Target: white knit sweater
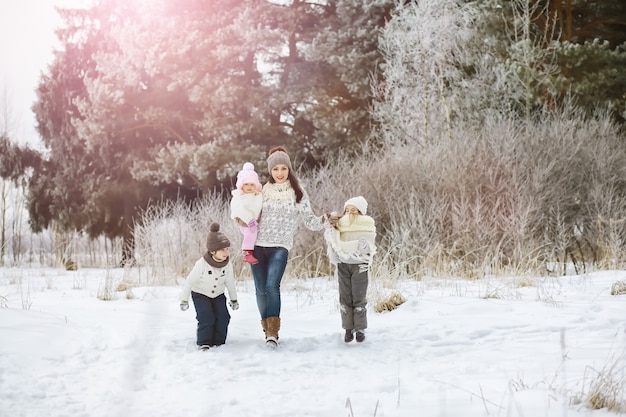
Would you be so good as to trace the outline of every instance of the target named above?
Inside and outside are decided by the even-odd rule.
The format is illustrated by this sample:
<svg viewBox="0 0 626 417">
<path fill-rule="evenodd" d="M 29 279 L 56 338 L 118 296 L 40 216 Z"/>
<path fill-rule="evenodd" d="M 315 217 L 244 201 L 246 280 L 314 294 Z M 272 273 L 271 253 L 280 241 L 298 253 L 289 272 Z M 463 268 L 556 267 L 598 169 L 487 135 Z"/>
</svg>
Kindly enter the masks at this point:
<svg viewBox="0 0 626 417">
<path fill-rule="evenodd" d="M 314 231 L 324 228 L 320 218 L 313 213 L 306 191 L 300 203 L 296 203 L 295 193 L 289 182 L 281 184 L 266 183 L 263 188 L 263 205 L 256 243 L 257 246 L 266 247 L 283 247 L 290 251 L 293 245 L 293 240 L 297 226 L 301 219 L 307 228 Z"/>
</svg>

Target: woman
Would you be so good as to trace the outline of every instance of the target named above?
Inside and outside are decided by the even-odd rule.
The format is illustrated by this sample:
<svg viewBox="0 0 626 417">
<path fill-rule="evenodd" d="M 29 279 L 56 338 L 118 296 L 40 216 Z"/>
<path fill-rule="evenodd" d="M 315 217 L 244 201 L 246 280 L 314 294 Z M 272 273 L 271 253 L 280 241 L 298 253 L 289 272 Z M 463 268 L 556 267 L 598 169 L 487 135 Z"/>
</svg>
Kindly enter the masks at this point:
<svg viewBox="0 0 626 417">
<path fill-rule="evenodd" d="M 253 255 L 259 262 L 250 265 L 255 285 L 257 304 L 268 348 L 275 348 L 278 344 L 278 333 L 280 329 L 280 316 L 281 308 L 280 285 L 287 263 L 289 251 L 292 247 L 296 227 L 301 219 L 308 229 L 315 231 L 323 229 L 323 217 L 316 216 L 313 212 L 308 198 L 293 171 L 289 155 L 283 147 L 270 149 L 267 160 L 270 177 L 262 189 L 263 200 L 262 209 L 258 225 L 258 233 Z M 236 218 L 237 223 L 245 227 L 246 223 Z"/>
</svg>

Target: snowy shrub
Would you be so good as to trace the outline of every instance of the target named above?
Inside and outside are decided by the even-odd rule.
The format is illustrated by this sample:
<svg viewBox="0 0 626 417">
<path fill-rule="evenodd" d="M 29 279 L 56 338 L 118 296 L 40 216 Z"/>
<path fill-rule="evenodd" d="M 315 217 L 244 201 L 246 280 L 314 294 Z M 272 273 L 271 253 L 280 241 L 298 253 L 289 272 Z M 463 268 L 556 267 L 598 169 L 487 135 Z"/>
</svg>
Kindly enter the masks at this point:
<svg viewBox="0 0 626 417">
<path fill-rule="evenodd" d="M 342 210 L 346 199 L 362 194 L 369 202 L 368 213 L 376 220 L 378 252 L 372 266 L 372 279 L 390 279 L 453 276 L 475 279 L 492 276 L 520 276 L 587 272 L 590 267 L 618 269 L 626 263 L 626 229 L 622 227 L 626 214 L 626 156 L 621 133 L 606 114 L 586 117 L 572 105 L 561 109 L 548 110 L 535 120 L 522 120 L 514 113 L 506 114 L 493 110 L 487 112 L 481 129 L 461 125 L 439 131 L 436 141 L 419 146 L 391 141 L 378 143 L 358 157 L 349 159 L 339 155 L 318 170 L 299 174 L 316 214 Z M 241 262 L 241 234 L 230 218 L 228 200 L 220 196 L 210 196 L 191 207 L 182 203 L 170 203 L 149 208 L 135 231 L 138 263 L 148 268 L 152 283 L 173 283 L 177 277 L 184 276 L 203 253 L 208 224 L 217 220 L 231 240 L 233 260 L 237 276 L 250 277 L 249 267 Z M 296 234 L 284 279 L 332 275 L 333 268 L 328 262 L 323 233 L 310 231 L 301 225 Z"/>
<path fill-rule="evenodd" d="M 621 134 L 604 114 L 591 119 L 586 118 L 573 107 L 547 113 L 535 121 L 523 121 L 513 114 L 500 116 L 494 111 L 480 131 L 461 126 L 454 129 L 452 141 L 442 132 L 438 142 L 420 147 L 390 143 L 368 160 L 355 164 L 369 167 L 368 173 L 351 182 L 369 201 L 378 226 L 379 242 L 383 252 L 389 251 L 399 265 L 407 261 L 405 270 L 408 276 L 433 275 L 463 276 L 474 279 L 494 274 L 566 273 L 568 265 L 573 265 L 575 273 L 584 273 L 590 265 L 619 267 L 625 261 L 623 245 L 626 235 L 620 220 L 626 218 L 626 192 L 621 179 L 626 177 L 626 154 L 621 147 Z"/>
<path fill-rule="evenodd" d="M 73 276 L 72 289 L 77 290 L 85 289 L 87 281 L 86 275 L 79 273 L 74 275 Z"/>
<path fill-rule="evenodd" d="M 116 287 L 114 274 L 112 273 L 110 269 L 106 269 L 104 278 L 100 282 L 97 294 L 97 298 L 104 301 L 111 301 L 116 299 Z"/>
<path fill-rule="evenodd" d="M 571 266 L 577 274 L 586 272 L 589 266 L 619 268 L 626 259 L 624 253 L 626 208 L 626 153 L 623 148 L 623 134 L 607 113 L 588 114 L 565 97 L 560 105 L 541 107 L 528 93 L 529 82 L 550 89 L 549 80 L 555 74 L 550 55 L 534 43 L 526 28 L 536 10 L 525 2 L 517 2 L 515 20 L 509 29 L 517 43 L 506 49 L 511 58 L 502 63 L 489 45 L 496 40 L 477 35 L 472 26 L 482 18 L 465 3 L 455 0 L 399 3 L 379 42 L 385 61 L 383 68 L 385 83 L 373 86 L 375 101 L 372 117 L 378 122 L 374 136 L 377 146 L 368 161 L 357 162 L 351 172 L 359 172 L 357 180 L 345 181 L 359 189 L 376 209 L 381 246 L 393 253 L 398 265 L 410 259 L 405 268 L 407 276 L 462 276 L 473 279 L 495 274 L 525 274 L 531 272 L 566 274 Z M 462 73 L 461 68 L 472 68 L 471 75 Z"/>
<path fill-rule="evenodd" d="M 150 284 L 175 284 L 178 277 L 185 276 L 206 250 L 206 241 L 209 225 L 214 221 L 220 223 L 221 229 L 230 239 L 232 248 L 237 248 L 241 240 L 240 233 L 230 218 L 227 208 L 227 202 L 216 196 L 210 196 L 191 205 L 182 201 L 170 201 L 151 206 L 143 213 L 140 224 L 135 226 L 134 234 L 136 250 L 136 256 L 138 264 L 147 268 L 148 276 L 143 278 Z M 238 251 L 232 250 L 233 259 L 237 257 Z"/>
<path fill-rule="evenodd" d="M 22 308 L 24 310 L 29 310 L 32 306 L 31 288 L 30 279 L 23 277 L 21 274 L 17 280 L 17 283 L 20 295 Z M 26 280 L 26 288 L 24 288 L 24 280 Z"/>
<path fill-rule="evenodd" d="M 618 281 L 614 283 L 613 283 L 611 287 L 611 295 L 625 295 L 626 293 L 626 281 Z"/>
</svg>

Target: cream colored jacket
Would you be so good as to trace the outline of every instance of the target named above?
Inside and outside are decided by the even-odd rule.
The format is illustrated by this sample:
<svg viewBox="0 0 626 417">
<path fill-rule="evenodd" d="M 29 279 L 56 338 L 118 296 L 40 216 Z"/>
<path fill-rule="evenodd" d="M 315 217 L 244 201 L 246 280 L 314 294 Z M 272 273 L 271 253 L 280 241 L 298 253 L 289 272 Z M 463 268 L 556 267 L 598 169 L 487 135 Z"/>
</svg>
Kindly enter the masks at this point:
<svg viewBox="0 0 626 417">
<path fill-rule="evenodd" d="M 185 285 L 180 295 L 180 301 L 188 301 L 191 291 L 205 295 L 210 298 L 214 298 L 222 294 L 228 289 L 228 295 L 230 300 L 237 300 L 237 296 L 235 284 L 235 280 L 232 263 L 228 262 L 223 268 L 217 268 L 210 265 L 201 257 L 195 264 L 192 270 L 188 275 L 186 279 Z"/>
<path fill-rule="evenodd" d="M 375 222 L 370 216 L 364 215 L 356 215 L 351 222 L 350 215 L 345 215 L 340 218 L 336 227 L 327 227 L 324 236 L 328 246 L 327 251 L 330 261 L 334 264 L 338 263 L 359 264 L 363 263 L 370 264 L 376 252 L 375 240 L 376 236 Z"/>
</svg>

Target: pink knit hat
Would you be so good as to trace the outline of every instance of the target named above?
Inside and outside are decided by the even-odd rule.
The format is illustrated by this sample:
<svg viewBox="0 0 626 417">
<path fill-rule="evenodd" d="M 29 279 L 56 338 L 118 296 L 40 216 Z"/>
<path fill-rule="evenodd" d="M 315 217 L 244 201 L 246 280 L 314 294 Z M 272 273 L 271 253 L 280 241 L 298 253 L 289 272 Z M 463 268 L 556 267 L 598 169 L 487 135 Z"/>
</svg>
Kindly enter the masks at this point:
<svg viewBox="0 0 626 417">
<path fill-rule="evenodd" d="M 257 192 L 261 192 L 262 186 L 259 181 L 258 176 L 254 169 L 254 165 L 249 162 L 245 162 L 242 170 L 238 172 L 237 177 L 236 188 L 240 190 L 243 185 L 248 183 L 256 185 Z"/>
</svg>

